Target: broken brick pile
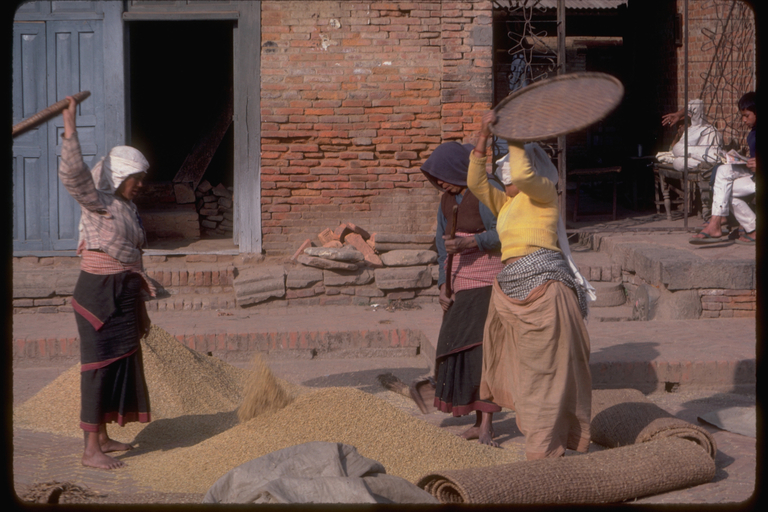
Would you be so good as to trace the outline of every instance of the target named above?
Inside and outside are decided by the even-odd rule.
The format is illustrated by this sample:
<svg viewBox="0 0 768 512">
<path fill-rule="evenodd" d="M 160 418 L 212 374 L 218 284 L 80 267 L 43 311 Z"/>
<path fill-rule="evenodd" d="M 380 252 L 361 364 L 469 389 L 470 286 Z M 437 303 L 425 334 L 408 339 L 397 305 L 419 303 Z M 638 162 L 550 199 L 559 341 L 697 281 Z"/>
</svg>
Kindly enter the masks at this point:
<svg viewBox="0 0 768 512">
<path fill-rule="evenodd" d="M 334 230 L 327 228 L 317 234 L 317 243 L 310 239 L 305 240 L 286 264 L 254 269 L 239 274 L 234 283 L 237 305 L 243 307 L 281 298 L 299 304 L 352 304 L 363 305 L 381 301 L 416 299 L 433 302 L 439 294 L 436 283 L 438 275 L 437 258 L 433 235 L 419 235 L 375 233 L 370 234 L 364 229 L 349 222 L 343 222 Z"/>
<path fill-rule="evenodd" d="M 199 216 L 202 236 L 232 236 L 234 215 L 233 198 L 232 190 L 220 183 L 214 187 L 206 180 L 202 180 L 195 191 L 196 201 L 196 209 Z"/>
</svg>

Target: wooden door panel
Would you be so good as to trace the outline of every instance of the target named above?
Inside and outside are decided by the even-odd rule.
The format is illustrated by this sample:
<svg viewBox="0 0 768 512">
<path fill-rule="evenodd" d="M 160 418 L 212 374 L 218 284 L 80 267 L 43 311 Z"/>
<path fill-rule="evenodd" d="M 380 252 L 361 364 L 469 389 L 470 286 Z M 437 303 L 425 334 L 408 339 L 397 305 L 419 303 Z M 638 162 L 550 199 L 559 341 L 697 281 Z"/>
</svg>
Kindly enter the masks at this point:
<svg viewBox="0 0 768 512">
<path fill-rule="evenodd" d="M 76 121 L 84 159 L 90 167 L 105 153 L 104 143 L 103 70 L 102 22 L 98 20 L 84 21 L 58 21 L 48 22 L 48 94 L 50 103 L 82 90 L 91 90 L 91 96 L 78 106 Z M 52 250 L 76 249 L 80 208 L 62 186 L 57 175 L 57 167 L 61 152 L 61 134 L 63 130 L 63 122 L 60 116 L 48 123 L 50 142 L 49 159 L 57 165 L 50 166 L 49 185 L 51 193 L 49 197 L 51 245 Z"/>
<path fill-rule="evenodd" d="M 13 140 L 13 198 L 14 202 L 13 237 L 14 250 L 44 250 L 48 237 L 48 178 L 47 128 L 43 126 L 27 131 Z M 14 23 L 13 68 L 13 125 L 47 107 L 46 90 L 46 32 L 44 23 Z"/>
</svg>

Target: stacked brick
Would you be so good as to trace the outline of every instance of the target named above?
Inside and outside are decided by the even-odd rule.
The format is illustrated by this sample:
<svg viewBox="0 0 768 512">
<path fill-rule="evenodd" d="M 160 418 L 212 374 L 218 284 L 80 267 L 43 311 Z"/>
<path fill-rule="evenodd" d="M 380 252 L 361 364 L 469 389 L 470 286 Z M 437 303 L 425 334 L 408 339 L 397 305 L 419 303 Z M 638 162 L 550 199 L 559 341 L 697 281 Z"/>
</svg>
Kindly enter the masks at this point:
<svg viewBox="0 0 768 512">
<path fill-rule="evenodd" d="M 209 236 L 232 236 L 233 228 L 234 211 L 232 190 L 220 183 L 214 187 L 207 180 L 203 180 L 198 186 L 195 192 L 196 199 L 196 207 L 199 217 L 201 230 L 201 234 Z"/>
<path fill-rule="evenodd" d="M 702 308 L 701 318 L 739 318 L 741 317 L 756 318 L 756 290 L 736 290 L 708 289 L 706 290 L 699 290 Z"/>
<path fill-rule="evenodd" d="M 261 183 L 263 248 L 269 253 L 290 254 L 304 239 L 348 217 L 374 231 L 425 234 L 433 232 L 438 195 L 426 182 L 419 168 L 439 143 L 473 135 L 483 111 L 491 106 L 491 41 L 483 39 L 481 46 L 474 43 L 477 26 L 491 26 L 491 2 L 282 2 L 262 1 Z"/>
</svg>

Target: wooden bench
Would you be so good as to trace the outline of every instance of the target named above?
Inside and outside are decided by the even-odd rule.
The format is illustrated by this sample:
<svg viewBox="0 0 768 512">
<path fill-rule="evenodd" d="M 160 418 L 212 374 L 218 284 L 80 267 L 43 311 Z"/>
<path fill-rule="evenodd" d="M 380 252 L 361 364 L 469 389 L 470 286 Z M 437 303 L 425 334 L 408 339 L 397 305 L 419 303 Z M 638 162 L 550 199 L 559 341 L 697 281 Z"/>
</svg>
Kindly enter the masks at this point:
<svg viewBox="0 0 768 512">
<path fill-rule="evenodd" d="M 576 196 L 574 201 L 573 214 L 573 221 L 577 222 L 579 218 L 578 210 L 579 200 L 580 183 L 586 181 L 591 181 L 608 180 L 612 182 L 613 188 L 613 198 L 611 216 L 612 220 L 616 220 L 617 204 L 617 178 L 622 169 L 621 166 L 577 169 L 568 172 L 566 180 L 575 182 L 576 186 Z M 606 214 L 592 214 L 587 217 L 603 216 Z"/>
</svg>

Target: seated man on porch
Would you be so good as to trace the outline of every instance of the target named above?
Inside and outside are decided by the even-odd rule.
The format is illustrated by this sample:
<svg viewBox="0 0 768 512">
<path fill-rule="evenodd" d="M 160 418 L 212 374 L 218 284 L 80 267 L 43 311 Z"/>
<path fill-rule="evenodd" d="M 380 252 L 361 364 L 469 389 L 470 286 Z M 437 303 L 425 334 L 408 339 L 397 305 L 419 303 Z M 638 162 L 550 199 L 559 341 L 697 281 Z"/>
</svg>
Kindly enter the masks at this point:
<svg viewBox="0 0 768 512">
<path fill-rule="evenodd" d="M 699 245 L 703 244 L 720 242 L 724 237 L 721 231 L 722 225 L 729 213 L 729 206 L 732 205 L 734 215 L 745 232 L 735 242 L 750 245 L 755 244 L 756 215 L 743 198 L 755 193 L 755 185 L 754 176 L 756 169 L 756 96 L 755 92 L 748 92 L 740 98 L 738 105 L 743 121 L 751 130 L 747 136 L 747 141 L 749 149 L 749 157 L 745 163 L 725 164 L 719 166 L 713 188 L 713 194 L 712 217 L 699 234 L 690 239 L 690 243 Z"/>
<path fill-rule="evenodd" d="M 688 116 L 690 121 L 687 129 L 688 137 L 688 169 L 693 169 L 703 163 L 713 164 L 719 161 L 720 146 L 722 145 L 722 139 L 715 127 L 704 121 L 703 100 L 695 99 L 688 102 Z M 682 135 L 674 144 L 669 152 L 661 152 L 656 155 L 657 160 L 663 163 L 672 164 L 675 170 L 683 171 L 685 163 L 685 139 Z M 671 124 L 682 119 L 682 111 L 663 116 L 662 121 L 663 125 Z"/>
</svg>

